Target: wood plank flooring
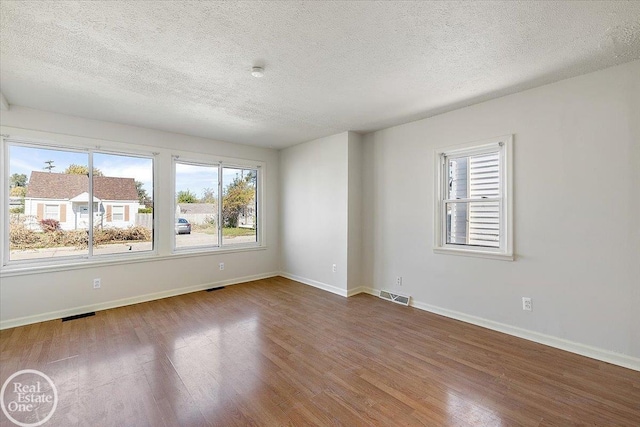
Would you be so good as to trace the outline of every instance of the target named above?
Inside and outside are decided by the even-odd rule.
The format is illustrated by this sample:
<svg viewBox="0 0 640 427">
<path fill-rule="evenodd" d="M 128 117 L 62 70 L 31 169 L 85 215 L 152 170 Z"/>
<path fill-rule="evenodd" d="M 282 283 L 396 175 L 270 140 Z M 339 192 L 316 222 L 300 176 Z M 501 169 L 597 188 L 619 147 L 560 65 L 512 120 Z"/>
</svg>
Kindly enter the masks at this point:
<svg viewBox="0 0 640 427">
<path fill-rule="evenodd" d="M 279 277 L 229 287 L 213 292 L 201 292 L 99 312 L 94 316 L 67 322 L 53 321 L 0 331 L 0 381 L 21 369 L 38 369 L 50 376 L 58 388 L 60 402 L 53 418 L 44 426 L 277 426 L 281 425 L 410 426 L 567 426 L 571 425 L 640 426 L 640 373 L 365 295 L 344 298 Z M 2 413 L 0 425 L 13 425 Z"/>
</svg>

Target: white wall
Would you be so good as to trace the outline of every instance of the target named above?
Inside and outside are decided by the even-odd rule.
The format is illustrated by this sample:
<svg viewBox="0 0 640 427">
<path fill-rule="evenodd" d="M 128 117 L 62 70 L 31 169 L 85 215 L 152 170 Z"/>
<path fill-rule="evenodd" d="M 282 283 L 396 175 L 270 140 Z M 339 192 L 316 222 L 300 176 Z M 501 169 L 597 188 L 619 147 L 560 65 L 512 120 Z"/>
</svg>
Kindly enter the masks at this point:
<svg viewBox="0 0 640 427">
<path fill-rule="evenodd" d="M 281 270 L 287 276 L 339 294 L 346 295 L 348 277 L 347 273 L 348 217 L 348 149 L 349 133 L 345 132 L 298 145 L 280 151 L 280 184 Z M 331 270 L 334 263 L 337 267 L 336 273 Z"/>
<path fill-rule="evenodd" d="M 156 181 L 155 214 L 159 216 L 161 230 L 170 230 L 160 234 L 156 242 L 161 259 L 123 265 L 86 266 L 78 269 L 43 273 L 17 274 L 4 271 L 0 273 L 0 319 L 2 327 L 66 315 L 123 304 L 141 299 L 163 296 L 209 286 L 238 282 L 243 280 L 274 275 L 279 269 L 278 196 L 278 151 L 209 140 L 165 132 L 50 113 L 12 106 L 10 111 L 3 111 L 1 117 L 2 133 L 13 136 L 24 134 L 58 142 L 93 141 L 87 138 L 99 138 L 94 142 L 104 148 L 150 150 L 159 153 L 160 173 Z M 198 156 L 207 155 L 220 156 L 264 162 L 264 209 L 266 249 L 243 252 L 186 256 L 171 256 L 173 233 L 174 209 L 171 184 L 171 154 L 176 152 Z M 92 290 L 92 280 L 95 276 L 102 278 L 102 289 Z M 225 262 L 225 271 L 219 271 L 217 262 Z"/>
<path fill-rule="evenodd" d="M 280 151 L 281 233 L 281 269 L 284 276 L 345 296 L 361 292 L 361 234 L 362 230 L 361 209 L 362 175 L 361 171 L 362 155 L 362 136 L 354 132 L 346 132 L 297 145 Z M 336 272 L 331 271 L 334 263 L 337 267 Z"/>
<path fill-rule="evenodd" d="M 15 107 L 2 113 L 2 133 L 12 133 L 18 128 L 46 131 L 48 135 L 74 135 L 98 138 L 119 144 L 152 147 L 161 153 L 161 170 L 170 171 L 170 152 L 177 150 L 256 160 L 266 162 L 265 235 L 268 247 L 260 251 L 173 258 L 125 265 L 90 267 L 44 274 L 0 275 L 0 321 L 55 312 L 72 314 L 76 308 L 116 305 L 149 294 L 168 294 L 209 283 L 231 283 L 247 278 L 271 275 L 280 268 L 288 276 L 343 295 L 359 291 L 360 287 L 394 289 L 395 276 L 403 276 L 402 292 L 411 294 L 417 306 L 543 341 L 551 336 L 551 344 L 601 356 L 607 351 L 628 356 L 639 366 L 640 348 L 640 192 L 640 61 L 578 77 L 416 122 L 379 131 L 363 137 L 347 132 L 285 149 L 279 152 Z M 510 133 L 514 133 L 515 189 L 515 262 L 433 254 L 433 149 Z M 173 226 L 173 201 L 156 199 L 162 230 Z M 173 236 L 162 234 L 158 242 L 161 255 L 169 255 Z M 170 178 L 165 171 L 156 183 L 163 194 L 171 193 Z M 533 297 L 534 312 L 521 311 L 521 296 Z M 101 276 L 103 289 L 93 292 L 90 279 Z M 217 260 L 226 262 L 226 270 L 217 271 Z"/>
<path fill-rule="evenodd" d="M 348 258 L 348 281 L 347 285 L 349 295 L 361 292 L 362 282 L 362 152 L 362 136 L 354 132 L 349 132 L 348 135 L 348 244 L 347 252 Z"/>
<path fill-rule="evenodd" d="M 426 119 L 368 134 L 364 142 L 364 201 L 363 262 L 364 282 L 375 288 L 394 289 L 395 276 L 403 276 L 402 291 L 411 295 L 418 306 L 528 336 L 553 337 L 555 346 L 567 339 L 566 348 L 579 348 L 584 353 L 603 350 L 635 357 L 636 369 L 640 355 L 640 112 L 640 60 L 628 64 L 581 76 Z M 433 149 L 506 134 L 514 134 L 515 244 L 516 262 L 433 254 Z M 523 295 L 533 298 L 533 312 L 525 312 L 520 308 Z"/>
</svg>

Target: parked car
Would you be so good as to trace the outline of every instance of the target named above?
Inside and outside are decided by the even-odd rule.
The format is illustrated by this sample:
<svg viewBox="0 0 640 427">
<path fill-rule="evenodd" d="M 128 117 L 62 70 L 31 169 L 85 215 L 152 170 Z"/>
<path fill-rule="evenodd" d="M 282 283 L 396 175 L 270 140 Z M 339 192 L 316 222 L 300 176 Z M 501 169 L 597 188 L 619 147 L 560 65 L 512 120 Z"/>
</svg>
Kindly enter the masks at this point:
<svg viewBox="0 0 640 427">
<path fill-rule="evenodd" d="M 191 225 L 186 219 L 182 218 L 178 218 L 175 223 L 175 233 L 178 234 L 190 234 L 191 232 Z"/>
</svg>

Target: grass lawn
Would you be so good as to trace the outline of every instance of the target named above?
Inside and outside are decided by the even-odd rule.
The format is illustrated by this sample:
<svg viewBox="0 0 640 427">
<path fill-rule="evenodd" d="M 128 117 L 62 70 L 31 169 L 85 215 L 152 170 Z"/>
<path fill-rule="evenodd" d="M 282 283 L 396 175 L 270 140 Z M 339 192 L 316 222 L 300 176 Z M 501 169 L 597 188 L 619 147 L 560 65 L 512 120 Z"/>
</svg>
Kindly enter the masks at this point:
<svg viewBox="0 0 640 427">
<path fill-rule="evenodd" d="M 224 227 L 223 230 L 223 236 L 228 237 L 248 236 L 252 236 L 256 234 L 256 230 L 251 228 L 238 228 Z M 212 226 L 197 226 L 193 225 L 193 231 L 202 232 L 208 234 L 217 234 L 217 229 Z"/>
<path fill-rule="evenodd" d="M 251 228 L 223 228 L 223 236 L 228 237 L 247 236 L 251 236 L 256 234 L 256 230 Z"/>
</svg>

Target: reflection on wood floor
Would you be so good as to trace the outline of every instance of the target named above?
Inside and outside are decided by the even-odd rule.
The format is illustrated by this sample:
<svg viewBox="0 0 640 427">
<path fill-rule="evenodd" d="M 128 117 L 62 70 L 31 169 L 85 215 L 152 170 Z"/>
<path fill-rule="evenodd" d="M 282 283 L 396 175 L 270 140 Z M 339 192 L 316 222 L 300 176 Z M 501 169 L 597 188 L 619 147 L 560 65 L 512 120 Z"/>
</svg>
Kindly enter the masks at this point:
<svg viewBox="0 0 640 427">
<path fill-rule="evenodd" d="M 365 295 L 344 298 L 279 277 L 229 287 L 213 292 L 200 292 L 96 313 L 96 316 L 65 322 L 53 321 L 1 331 L 1 382 L 20 369 L 38 369 L 50 376 L 57 386 L 60 401 L 53 417 L 46 426 L 216 426 L 257 425 L 434 426 L 565 425 L 640 426 L 640 372 L 629 370 Z M 1 425 L 11 425 L 5 416 L 0 414 Z"/>
</svg>

